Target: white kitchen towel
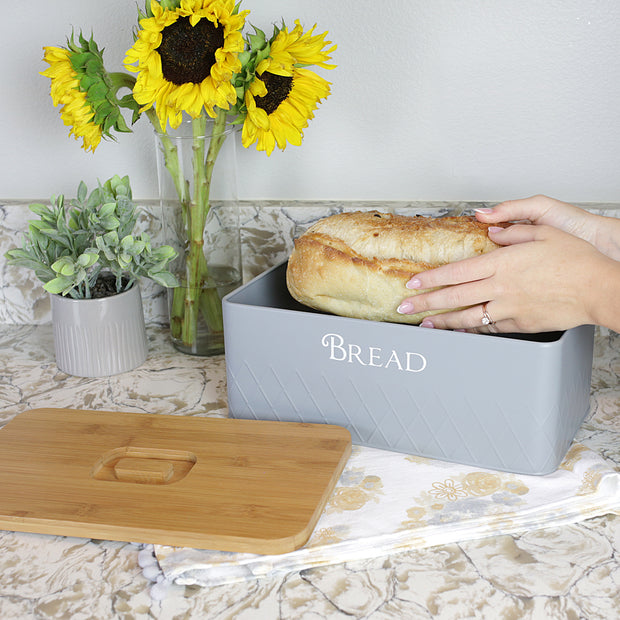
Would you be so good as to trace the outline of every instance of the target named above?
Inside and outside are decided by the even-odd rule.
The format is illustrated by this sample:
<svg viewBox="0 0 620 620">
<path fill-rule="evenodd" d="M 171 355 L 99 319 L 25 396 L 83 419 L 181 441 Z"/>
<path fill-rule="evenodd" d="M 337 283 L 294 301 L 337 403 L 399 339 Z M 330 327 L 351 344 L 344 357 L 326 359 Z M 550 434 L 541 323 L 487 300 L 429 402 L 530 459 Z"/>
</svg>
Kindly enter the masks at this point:
<svg viewBox="0 0 620 620">
<path fill-rule="evenodd" d="M 261 555 L 203 550 L 155 545 L 154 552 L 166 581 L 184 585 L 210 586 L 256 579 L 264 576 L 391 554 L 400 551 L 566 524 L 620 510 L 620 474 L 597 454 L 579 444 L 574 443 L 558 470 L 546 476 L 529 476 L 486 470 L 386 451 L 356 446 L 308 542 L 299 550 L 279 555 Z"/>
</svg>

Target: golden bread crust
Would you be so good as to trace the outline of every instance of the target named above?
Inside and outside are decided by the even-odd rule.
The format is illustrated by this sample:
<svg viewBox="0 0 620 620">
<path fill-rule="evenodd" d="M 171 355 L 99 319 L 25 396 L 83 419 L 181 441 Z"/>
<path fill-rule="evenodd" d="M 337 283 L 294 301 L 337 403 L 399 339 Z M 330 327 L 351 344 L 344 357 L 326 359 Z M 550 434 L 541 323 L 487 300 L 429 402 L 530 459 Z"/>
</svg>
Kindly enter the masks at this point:
<svg viewBox="0 0 620 620">
<path fill-rule="evenodd" d="M 383 321 L 416 324 L 435 311 L 402 316 L 395 310 L 404 298 L 420 292 L 406 289 L 405 284 L 414 274 L 445 264 L 491 251 L 498 246 L 488 238 L 488 226 L 469 216 L 435 218 L 417 216 L 411 217 L 373 211 L 342 213 L 322 219 L 296 240 L 287 266 L 287 285 L 290 293 L 299 302 L 315 309 L 349 317 Z"/>
</svg>

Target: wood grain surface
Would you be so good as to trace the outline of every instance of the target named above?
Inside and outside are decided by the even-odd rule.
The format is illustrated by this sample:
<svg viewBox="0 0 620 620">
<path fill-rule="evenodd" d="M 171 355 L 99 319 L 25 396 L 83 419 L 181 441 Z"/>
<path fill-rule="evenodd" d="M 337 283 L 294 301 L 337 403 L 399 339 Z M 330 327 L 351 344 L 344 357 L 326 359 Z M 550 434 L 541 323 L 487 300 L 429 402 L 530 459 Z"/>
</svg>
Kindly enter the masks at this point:
<svg viewBox="0 0 620 620">
<path fill-rule="evenodd" d="M 0 430 L 0 528 L 8 530 L 268 554 L 289 552 L 304 545 L 312 532 L 322 510 L 351 452 L 351 436 L 345 428 L 329 425 L 44 408 L 22 412 Z"/>
</svg>

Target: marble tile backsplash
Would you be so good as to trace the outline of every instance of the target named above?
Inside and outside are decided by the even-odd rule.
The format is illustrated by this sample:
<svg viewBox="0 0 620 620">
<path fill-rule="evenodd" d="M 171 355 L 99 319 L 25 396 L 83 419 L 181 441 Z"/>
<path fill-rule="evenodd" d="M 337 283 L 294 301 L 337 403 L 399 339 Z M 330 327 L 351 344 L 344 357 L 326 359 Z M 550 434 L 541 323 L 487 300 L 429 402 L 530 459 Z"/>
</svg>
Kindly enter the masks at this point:
<svg viewBox="0 0 620 620">
<path fill-rule="evenodd" d="M 291 251 L 294 239 L 305 231 L 313 222 L 338 212 L 373 209 L 411 215 L 457 215 L 470 212 L 477 207 L 491 205 L 483 202 L 380 202 L 374 201 L 338 202 L 334 201 L 310 202 L 287 201 L 271 202 L 243 202 L 239 204 L 241 228 L 244 280 L 248 280 L 270 267 L 286 259 Z M 7 265 L 4 254 L 7 250 L 22 245 L 22 234 L 27 228 L 27 222 L 34 217 L 25 201 L 11 201 L 0 205 L 0 301 L 0 324 L 41 324 L 51 321 L 49 297 L 32 271 Z M 146 279 L 141 284 L 146 323 L 151 324 L 165 324 L 167 320 L 166 290 Z M 156 245 L 166 243 L 162 229 L 162 209 L 157 203 L 142 203 L 144 212 L 139 222 L 140 228 L 147 231 Z M 620 217 L 620 204 L 590 203 L 582 206 L 596 213 Z"/>
</svg>

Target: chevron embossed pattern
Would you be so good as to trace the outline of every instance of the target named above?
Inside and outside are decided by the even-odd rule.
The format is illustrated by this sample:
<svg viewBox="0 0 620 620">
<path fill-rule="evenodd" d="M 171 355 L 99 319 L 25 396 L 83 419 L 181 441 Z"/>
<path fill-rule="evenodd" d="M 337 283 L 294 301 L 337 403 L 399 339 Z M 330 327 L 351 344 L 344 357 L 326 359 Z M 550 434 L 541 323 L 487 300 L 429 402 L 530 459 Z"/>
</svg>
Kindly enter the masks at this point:
<svg viewBox="0 0 620 620">
<path fill-rule="evenodd" d="M 416 390 L 404 381 L 388 386 L 351 375 L 328 373 L 318 369 L 303 373 L 293 365 L 260 364 L 244 361 L 237 367 L 229 363 L 229 404 L 233 416 L 284 421 L 337 424 L 345 427 L 352 433 L 353 443 L 477 466 L 535 473 L 552 472 L 565 453 L 587 409 L 589 374 L 586 367 L 575 381 L 568 382 L 558 379 L 549 389 L 559 392 L 549 399 L 548 405 L 541 406 L 527 401 L 523 404 L 497 394 L 460 394 L 456 398 L 453 390 Z M 578 419 L 565 413 L 571 406 L 579 409 Z"/>
<path fill-rule="evenodd" d="M 228 320 L 234 329 L 228 330 L 226 356 L 230 415 L 234 417 L 341 425 L 348 429 L 355 444 L 481 467 L 528 474 L 546 474 L 558 467 L 588 409 L 592 355 L 593 331 L 588 325 L 564 332 L 537 335 L 496 337 L 473 334 L 456 334 L 442 330 L 421 330 L 407 326 L 368 322 L 289 309 L 284 292 L 284 264 L 228 297 Z"/>
</svg>

